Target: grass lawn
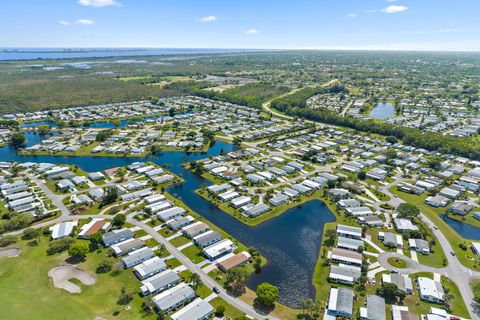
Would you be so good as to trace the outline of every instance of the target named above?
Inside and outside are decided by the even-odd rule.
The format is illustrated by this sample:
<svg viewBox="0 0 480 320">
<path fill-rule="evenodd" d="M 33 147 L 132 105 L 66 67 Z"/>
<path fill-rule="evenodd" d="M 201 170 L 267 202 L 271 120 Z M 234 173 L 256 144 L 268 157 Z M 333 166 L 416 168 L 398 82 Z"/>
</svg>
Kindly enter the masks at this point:
<svg viewBox="0 0 480 320">
<path fill-rule="evenodd" d="M 210 301 L 210 303 L 214 308 L 215 309 L 219 306 L 221 305 L 225 307 L 225 308 L 224 316 L 227 317 L 231 317 L 229 318 L 234 319 L 243 315 L 245 314 L 227 303 L 222 299 L 220 297 L 216 297 Z"/>
<path fill-rule="evenodd" d="M 398 258 L 392 257 L 387 260 L 389 264 L 396 268 L 406 268 L 407 266 L 407 262 L 405 260 Z"/>
<path fill-rule="evenodd" d="M 439 229 L 443 233 L 450 243 L 460 262 L 467 267 L 480 272 L 480 264 L 477 263 L 478 259 L 476 259 L 474 254 L 471 249 L 471 241 L 463 238 L 450 227 L 439 215 L 447 209 L 434 208 L 424 203 L 424 201 L 427 195 L 419 196 L 409 194 L 398 191 L 396 187 L 392 187 L 390 191 L 409 203 L 417 206 L 423 214 L 425 214 Z M 463 243 L 468 249 L 464 251 L 458 246 Z M 434 251 L 439 252 L 443 255 L 443 250 L 440 248 Z M 427 263 L 432 259 L 424 259 Z"/>
<path fill-rule="evenodd" d="M 464 318 L 469 318 L 470 316 L 460 292 L 456 284 L 449 279 L 445 277 L 442 276 L 441 281 L 442 284 L 446 293 L 448 292 L 448 293 L 452 294 L 454 298 L 453 299 L 451 303 L 451 313 L 454 315 L 460 316 Z"/>
<path fill-rule="evenodd" d="M 176 247 L 179 247 L 188 243 L 192 241 L 192 240 L 188 238 L 183 235 L 182 235 L 180 236 L 179 236 L 170 240 L 170 243 Z"/>
<path fill-rule="evenodd" d="M 192 245 L 186 248 L 181 251 L 186 256 L 193 262 L 197 264 L 205 260 L 206 259 L 202 254 L 202 250 L 196 246 L 194 245 Z"/>
<path fill-rule="evenodd" d="M 43 236 L 38 246 L 29 246 L 22 240 L 13 246 L 23 250 L 18 258 L 2 259 L 0 266 L 0 301 L 0 313 L 4 319 L 93 319 L 97 317 L 108 319 L 156 319 L 155 315 L 146 315 L 141 310 L 142 299 L 135 293 L 133 299 L 129 304 L 132 310 L 125 310 L 123 306 L 117 304 L 121 288 L 125 287 L 137 293 L 140 283 L 130 270 L 122 270 L 116 276 L 111 273 L 103 274 L 95 274 L 95 270 L 100 261 L 108 260 L 114 263 L 119 260 L 105 257 L 106 250 L 100 250 L 88 254 L 86 261 L 79 264 L 80 268 L 97 277 L 97 283 L 92 286 L 81 285 L 82 292 L 78 294 L 71 294 L 62 289 L 55 288 L 51 280 L 48 276 L 48 272 L 51 268 L 65 263 L 67 253 L 48 256 L 46 251 L 49 241 Z M 113 316 L 114 312 L 119 312 L 118 316 Z"/>
</svg>

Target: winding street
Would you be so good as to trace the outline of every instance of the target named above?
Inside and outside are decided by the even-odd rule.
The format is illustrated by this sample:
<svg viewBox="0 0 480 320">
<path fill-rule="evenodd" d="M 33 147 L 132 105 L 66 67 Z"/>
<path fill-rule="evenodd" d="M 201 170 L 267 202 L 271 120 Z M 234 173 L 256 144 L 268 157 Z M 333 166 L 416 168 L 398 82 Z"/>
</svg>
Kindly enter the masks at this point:
<svg viewBox="0 0 480 320">
<path fill-rule="evenodd" d="M 473 280 L 480 278 L 480 272 L 474 271 L 462 265 L 456 256 L 449 253 L 454 251 L 448 240 L 442 232 L 434 227 L 435 225 L 428 217 L 421 213 L 420 217 L 427 227 L 431 229 L 439 242 L 441 247 L 445 254 L 448 263 L 446 267 L 440 269 L 428 267 L 417 263 L 414 261 L 402 255 L 398 255 L 409 263 L 410 261 L 409 267 L 419 271 L 412 271 L 417 272 L 424 271 L 435 272 L 442 274 L 451 279 L 457 285 L 466 305 L 472 319 L 480 319 L 480 313 L 479 306 L 475 303 L 473 293 L 469 283 Z M 397 175 L 394 182 L 393 182 L 380 188 L 383 193 L 390 196 L 391 200 L 386 203 L 396 208 L 402 203 L 406 202 L 389 191 L 388 190 L 405 180 Z M 385 268 L 390 270 L 393 268 L 385 261 L 391 256 L 383 253 L 381 259 L 379 254 L 379 263 Z"/>
</svg>

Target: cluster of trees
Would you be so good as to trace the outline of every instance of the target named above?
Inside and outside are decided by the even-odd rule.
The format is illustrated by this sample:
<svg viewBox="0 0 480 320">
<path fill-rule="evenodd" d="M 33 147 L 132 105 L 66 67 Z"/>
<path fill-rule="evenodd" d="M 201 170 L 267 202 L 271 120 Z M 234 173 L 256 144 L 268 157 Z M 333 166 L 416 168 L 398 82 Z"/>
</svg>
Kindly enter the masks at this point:
<svg viewBox="0 0 480 320">
<path fill-rule="evenodd" d="M 0 120 L 0 128 L 6 128 L 19 127 L 19 122 L 15 120 L 1 119 Z"/>
<path fill-rule="evenodd" d="M 113 130 L 109 129 L 105 129 L 107 130 L 102 130 L 99 132 L 97 134 L 95 138 L 96 141 L 98 142 L 102 142 L 106 140 L 111 136 L 113 135 Z"/>
<path fill-rule="evenodd" d="M 67 237 L 65 238 L 51 241 L 47 250 L 47 254 L 50 255 L 63 252 L 67 250 L 75 243 L 75 239 L 71 237 Z"/>
<path fill-rule="evenodd" d="M 10 145 L 16 147 L 23 145 L 26 141 L 26 139 L 23 133 L 21 132 L 15 132 L 11 134 Z"/>
<path fill-rule="evenodd" d="M 354 129 L 363 132 L 373 133 L 393 137 L 402 141 L 404 144 L 433 151 L 438 151 L 444 153 L 458 155 L 476 159 L 480 159 L 480 144 L 469 138 L 460 138 L 436 132 L 424 132 L 416 128 L 408 128 L 380 121 L 360 119 L 351 117 L 344 117 L 325 108 L 312 110 L 306 107 L 305 102 L 308 98 L 315 94 L 331 92 L 340 92 L 344 90 L 342 86 L 336 86 L 329 88 L 307 88 L 288 96 L 273 101 L 271 106 L 292 116 L 299 117 L 315 121 Z"/>
<path fill-rule="evenodd" d="M 4 217 L 4 219 L 0 220 L 0 234 L 2 234 L 11 231 L 22 229 L 29 226 L 33 223 L 35 219 L 34 218 L 31 214 L 27 213 L 19 213 L 21 214 L 17 214 L 9 216 Z"/>
<path fill-rule="evenodd" d="M 288 91 L 288 88 L 276 86 L 270 84 L 258 83 L 251 83 L 220 92 L 199 90 L 195 92 L 195 95 L 206 98 L 228 102 L 254 108 L 260 108 L 263 102 Z"/>
</svg>

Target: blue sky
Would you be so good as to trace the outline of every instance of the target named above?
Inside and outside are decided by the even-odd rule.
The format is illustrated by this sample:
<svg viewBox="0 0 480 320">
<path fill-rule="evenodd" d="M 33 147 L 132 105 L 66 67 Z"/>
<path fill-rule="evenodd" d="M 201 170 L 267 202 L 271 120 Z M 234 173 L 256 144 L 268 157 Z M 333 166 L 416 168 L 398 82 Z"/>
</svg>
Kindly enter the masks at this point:
<svg viewBox="0 0 480 320">
<path fill-rule="evenodd" d="M 2 0 L 0 14 L 0 47 L 162 47 L 185 48 L 248 48 L 355 49 L 425 50 L 459 50 L 480 51 L 480 0 L 287 0 Z"/>
</svg>

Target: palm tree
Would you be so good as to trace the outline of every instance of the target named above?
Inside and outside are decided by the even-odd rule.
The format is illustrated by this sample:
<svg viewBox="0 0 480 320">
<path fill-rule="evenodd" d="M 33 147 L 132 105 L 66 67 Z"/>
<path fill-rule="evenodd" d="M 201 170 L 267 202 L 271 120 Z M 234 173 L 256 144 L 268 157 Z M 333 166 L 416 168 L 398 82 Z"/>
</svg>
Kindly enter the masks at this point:
<svg viewBox="0 0 480 320">
<path fill-rule="evenodd" d="M 191 285 L 194 290 L 197 290 L 200 285 L 202 282 L 199 275 L 195 273 L 193 273 L 190 279 L 190 281 Z"/>
<path fill-rule="evenodd" d="M 302 310 L 302 315 L 305 315 L 305 311 L 308 307 L 308 299 L 301 299 L 299 302 L 300 306 Z"/>
</svg>

